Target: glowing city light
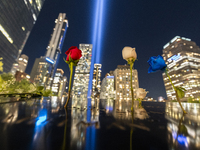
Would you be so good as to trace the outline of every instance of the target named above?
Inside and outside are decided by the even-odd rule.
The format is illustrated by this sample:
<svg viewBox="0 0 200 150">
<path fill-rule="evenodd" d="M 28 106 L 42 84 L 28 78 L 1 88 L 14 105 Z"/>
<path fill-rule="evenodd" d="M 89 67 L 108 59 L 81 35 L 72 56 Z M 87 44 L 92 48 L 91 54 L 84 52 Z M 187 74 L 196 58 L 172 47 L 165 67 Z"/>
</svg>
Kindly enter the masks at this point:
<svg viewBox="0 0 200 150">
<path fill-rule="evenodd" d="M 176 61 L 180 58 L 180 54 L 176 55 L 174 55 L 168 59 L 166 60 L 169 62 L 173 61 L 172 60 Z"/>
<path fill-rule="evenodd" d="M 47 62 L 52 63 L 50 64 L 54 64 L 54 61 L 48 58 L 46 58 Z"/>
<path fill-rule="evenodd" d="M 114 78 L 114 76 L 107 76 L 107 78 L 115 79 Z"/>
<path fill-rule="evenodd" d="M 176 139 L 177 139 L 178 143 L 182 145 L 185 145 L 187 148 L 188 144 L 187 137 L 183 135 L 180 134 L 180 136 L 179 134 L 177 138 L 177 133 L 173 131 L 172 134 L 173 138 Z"/>
<path fill-rule="evenodd" d="M 37 122 L 36 121 L 36 126 L 38 126 L 42 123 L 47 120 L 47 111 L 48 110 L 44 109 L 39 112 L 39 116 Z"/>
</svg>

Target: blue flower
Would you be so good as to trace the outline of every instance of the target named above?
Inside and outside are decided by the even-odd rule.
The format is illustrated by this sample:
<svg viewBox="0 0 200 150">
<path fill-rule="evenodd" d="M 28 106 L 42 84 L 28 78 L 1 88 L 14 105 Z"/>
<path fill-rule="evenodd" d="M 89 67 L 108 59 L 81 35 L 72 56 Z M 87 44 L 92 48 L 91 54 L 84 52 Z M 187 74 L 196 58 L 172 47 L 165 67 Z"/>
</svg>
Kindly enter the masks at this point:
<svg viewBox="0 0 200 150">
<path fill-rule="evenodd" d="M 148 70 L 148 73 L 155 72 L 159 70 L 160 70 L 164 71 L 167 66 L 165 63 L 165 62 L 162 56 L 158 55 L 157 57 L 153 56 L 154 57 L 149 57 L 151 58 L 147 61 L 150 66 Z"/>
</svg>

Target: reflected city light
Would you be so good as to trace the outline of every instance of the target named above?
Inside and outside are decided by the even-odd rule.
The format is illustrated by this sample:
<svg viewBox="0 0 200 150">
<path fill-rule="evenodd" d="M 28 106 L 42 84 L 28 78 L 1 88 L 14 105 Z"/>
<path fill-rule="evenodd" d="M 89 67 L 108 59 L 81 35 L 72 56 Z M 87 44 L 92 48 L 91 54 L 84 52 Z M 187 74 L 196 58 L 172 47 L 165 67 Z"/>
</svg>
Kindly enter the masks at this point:
<svg viewBox="0 0 200 150">
<path fill-rule="evenodd" d="M 44 122 L 47 120 L 47 110 L 46 109 L 42 109 L 39 113 L 38 120 L 36 122 L 36 126 L 42 125 L 40 124 Z"/>
<path fill-rule="evenodd" d="M 172 135 L 175 140 L 177 139 L 178 143 L 187 147 L 188 147 L 188 144 L 187 137 L 183 135 L 178 135 L 178 139 L 177 137 L 177 133 L 176 132 L 172 132 Z"/>
<path fill-rule="evenodd" d="M 39 117 L 38 121 L 36 122 L 36 126 L 39 126 L 42 122 L 46 121 L 47 117 L 48 116 L 41 116 L 43 117 Z"/>
</svg>

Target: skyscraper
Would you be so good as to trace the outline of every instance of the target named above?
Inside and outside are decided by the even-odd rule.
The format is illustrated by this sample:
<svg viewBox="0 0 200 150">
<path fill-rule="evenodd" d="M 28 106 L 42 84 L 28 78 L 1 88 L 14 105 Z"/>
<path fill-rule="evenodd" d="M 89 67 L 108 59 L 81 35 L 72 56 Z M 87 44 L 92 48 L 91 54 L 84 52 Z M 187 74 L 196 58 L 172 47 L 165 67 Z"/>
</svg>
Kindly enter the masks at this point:
<svg viewBox="0 0 200 150">
<path fill-rule="evenodd" d="M 55 26 L 51 39 L 47 48 L 47 51 L 45 56 L 46 58 L 51 60 L 55 62 L 54 63 L 52 66 L 52 73 L 51 77 L 53 77 L 56 71 L 56 70 L 58 63 L 58 62 L 61 52 L 64 41 L 68 26 L 68 20 L 66 18 L 66 14 L 64 13 L 60 13 L 58 17 L 59 18 L 55 20 Z"/>
<path fill-rule="evenodd" d="M 173 85 L 182 87 L 186 89 L 185 96 L 182 100 L 186 100 L 190 97 L 194 98 L 199 101 L 200 91 L 200 49 L 196 44 L 196 43 L 187 38 L 176 36 L 169 42 L 163 47 L 163 57 L 168 67 L 168 73 L 171 78 Z M 176 98 L 175 92 L 167 76 L 163 72 L 163 78 L 167 95 L 169 101 L 170 100 L 175 100 Z"/>
<path fill-rule="evenodd" d="M 53 79 L 52 90 L 52 91 L 55 95 L 59 95 L 58 94 L 61 89 L 59 88 L 62 88 L 61 83 L 62 83 L 64 71 L 63 70 L 58 68 Z"/>
<path fill-rule="evenodd" d="M 82 52 L 82 56 L 79 61 L 78 65 L 75 70 L 74 80 L 73 85 L 72 92 L 73 94 L 72 105 L 81 105 L 82 101 L 86 101 L 87 99 L 88 86 L 89 82 L 90 74 L 91 61 L 92 53 L 92 44 L 79 44 L 79 48 Z M 82 105 L 87 105 L 86 102 Z"/>
<path fill-rule="evenodd" d="M 45 0 L 22 0 L 18 1 L 12 0 L 1 0 L 0 3 L 0 54 L 0 58 L 3 57 L 3 61 L 4 67 L 3 65 L 4 72 L 10 72 L 13 65 L 17 60 L 21 53 L 28 38 L 33 26 L 35 23 Z"/>
<path fill-rule="evenodd" d="M 130 66 L 126 65 L 118 65 L 114 72 L 115 82 L 116 98 L 116 100 L 132 100 L 131 90 L 130 89 Z M 132 72 L 132 77 L 133 75 L 132 80 L 133 88 L 134 98 L 136 98 L 136 96 L 135 92 L 137 88 L 139 88 L 138 74 L 136 69 L 133 69 Z"/>
<path fill-rule="evenodd" d="M 45 79 L 45 83 L 41 83 L 48 88 L 50 88 L 52 83 L 52 81 L 56 71 L 59 59 L 64 41 L 68 26 L 68 21 L 66 18 L 66 14 L 64 13 L 60 13 L 58 17 L 59 18 L 55 20 L 55 28 L 53 29 L 53 33 L 49 42 L 45 56 L 40 58 L 40 60 L 36 59 L 34 66 L 32 70 L 36 70 L 31 72 L 31 77 L 36 83 L 39 81 L 44 82 L 44 77 Z M 43 76 L 41 76 L 41 70 L 43 70 L 45 75 Z M 42 63 L 44 65 L 39 65 Z"/>
</svg>

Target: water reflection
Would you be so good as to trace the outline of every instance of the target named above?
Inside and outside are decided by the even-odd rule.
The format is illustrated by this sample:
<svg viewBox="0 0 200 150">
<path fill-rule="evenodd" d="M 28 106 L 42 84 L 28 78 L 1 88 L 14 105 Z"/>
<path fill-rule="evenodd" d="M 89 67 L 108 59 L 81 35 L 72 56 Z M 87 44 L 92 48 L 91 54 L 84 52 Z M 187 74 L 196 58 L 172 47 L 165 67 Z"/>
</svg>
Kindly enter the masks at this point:
<svg viewBox="0 0 200 150">
<path fill-rule="evenodd" d="M 15 139 L 16 136 L 12 137 L 14 136 L 10 133 L 10 131 L 14 132 L 17 136 L 21 137 L 24 141 L 29 140 L 30 140 L 30 137 L 29 133 L 33 133 L 32 136 L 32 142 L 31 147 L 34 147 L 35 149 L 42 148 L 42 146 L 44 146 L 43 142 L 45 141 L 46 134 L 47 134 L 46 130 L 48 127 L 50 118 L 52 118 L 54 114 L 58 112 L 61 106 L 61 104 L 63 100 L 56 97 L 52 97 L 50 100 L 50 98 L 32 99 L 27 101 L 19 102 L 12 103 L 0 104 L 0 122 L 1 122 L 0 126 L 3 130 L 2 137 L 11 137 L 9 138 L 3 138 L 5 141 L 3 145 L 2 145 L 0 149 L 9 149 L 8 147 L 12 147 L 13 145 L 13 148 L 9 148 L 14 150 L 14 145 L 18 145 L 21 141 L 19 141 L 20 137 Z M 11 142 L 13 143 L 13 139 L 14 137 L 15 144 L 9 145 L 10 141 Z M 25 137 L 28 136 L 28 139 Z M 25 129 L 23 132 L 23 128 Z M 30 141 L 26 142 L 30 143 Z"/>
<path fill-rule="evenodd" d="M 96 130 L 100 127 L 99 118 L 99 98 L 95 97 L 97 98 L 88 99 L 83 101 L 84 103 L 87 101 L 91 101 L 91 106 L 88 106 L 86 105 L 85 109 L 80 109 L 76 107 L 77 108 L 72 108 L 71 113 L 71 118 L 72 116 L 71 123 L 71 133 L 70 137 L 71 141 L 71 147 L 73 147 L 76 149 L 81 149 L 84 147 L 87 149 L 94 149 L 95 145 L 95 137 Z M 80 106 L 82 106 L 81 103 Z"/>
<path fill-rule="evenodd" d="M 113 115 L 113 116 L 115 119 L 124 120 L 132 120 L 131 110 L 131 106 L 132 102 L 128 100 L 121 100 L 117 101 L 112 99 L 108 99 L 106 100 L 102 100 L 100 101 L 101 107 L 105 109 L 107 115 L 108 114 Z M 145 110 L 146 109 L 139 109 L 138 105 L 139 105 L 138 101 L 135 101 L 134 104 L 134 110 L 135 118 L 141 119 L 145 119 L 147 118 L 147 114 Z"/>
<path fill-rule="evenodd" d="M 99 98 L 95 98 L 82 100 L 87 103 L 91 101 L 91 105 L 83 107 L 76 107 L 74 108 L 69 106 L 66 113 L 63 107 L 65 100 L 64 98 L 60 99 L 55 97 L 27 101 L 0 105 L 0 119 L 1 121 L 0 128 L 2 132 L 0 136 L 1 141 L 0 148 L 4 150 L 17 148 L 26 149 L 107 149 L 138 149 L 139 146 L 142 149 L 151 149 L 152 146 L 156 149 L 184 149 L 199 148 L 200 132 L 198 123 L 200 123 L 199 116 L 199 106 L 191 105 L 190 109 L 191 114 L 182 116 L 182 112 L 177 107 L 166 104 L 166 109 L 162 103 L 147 103 L 143 106 L 148 112 L 150 117 L 143 120 L 137 116 L 138 104 L 139 103 L 135 102 L 135 110 L 133 114 L 131 112 L 131 101 L 116 101 L 111 99 L 103 100 L 99 100 Z M 139 111 L 139 115 L 145 116 L 143 115 L 146 114 Z M 105 147 L 105 143 L 109 143 Z M 163 143 L 166 148 L 163 148 Z"/>
<path fill-rule="evenodd" d="M 176 103 L 166 103 L 166 111 L 165 109 L 166 114 L 165 116 L 169 121 L 167 125 L 168 133 L 168 141 L 171 145 L 172 148 L 178 148 L 187 150 L 194 148 L 200 148 L 200 113 L 199 104 L 191 103 L 187 103 L 183 104 L 183 105 L 188 113 L 189 114 L 183 115 L 179 107 Z"/>
</svg>

